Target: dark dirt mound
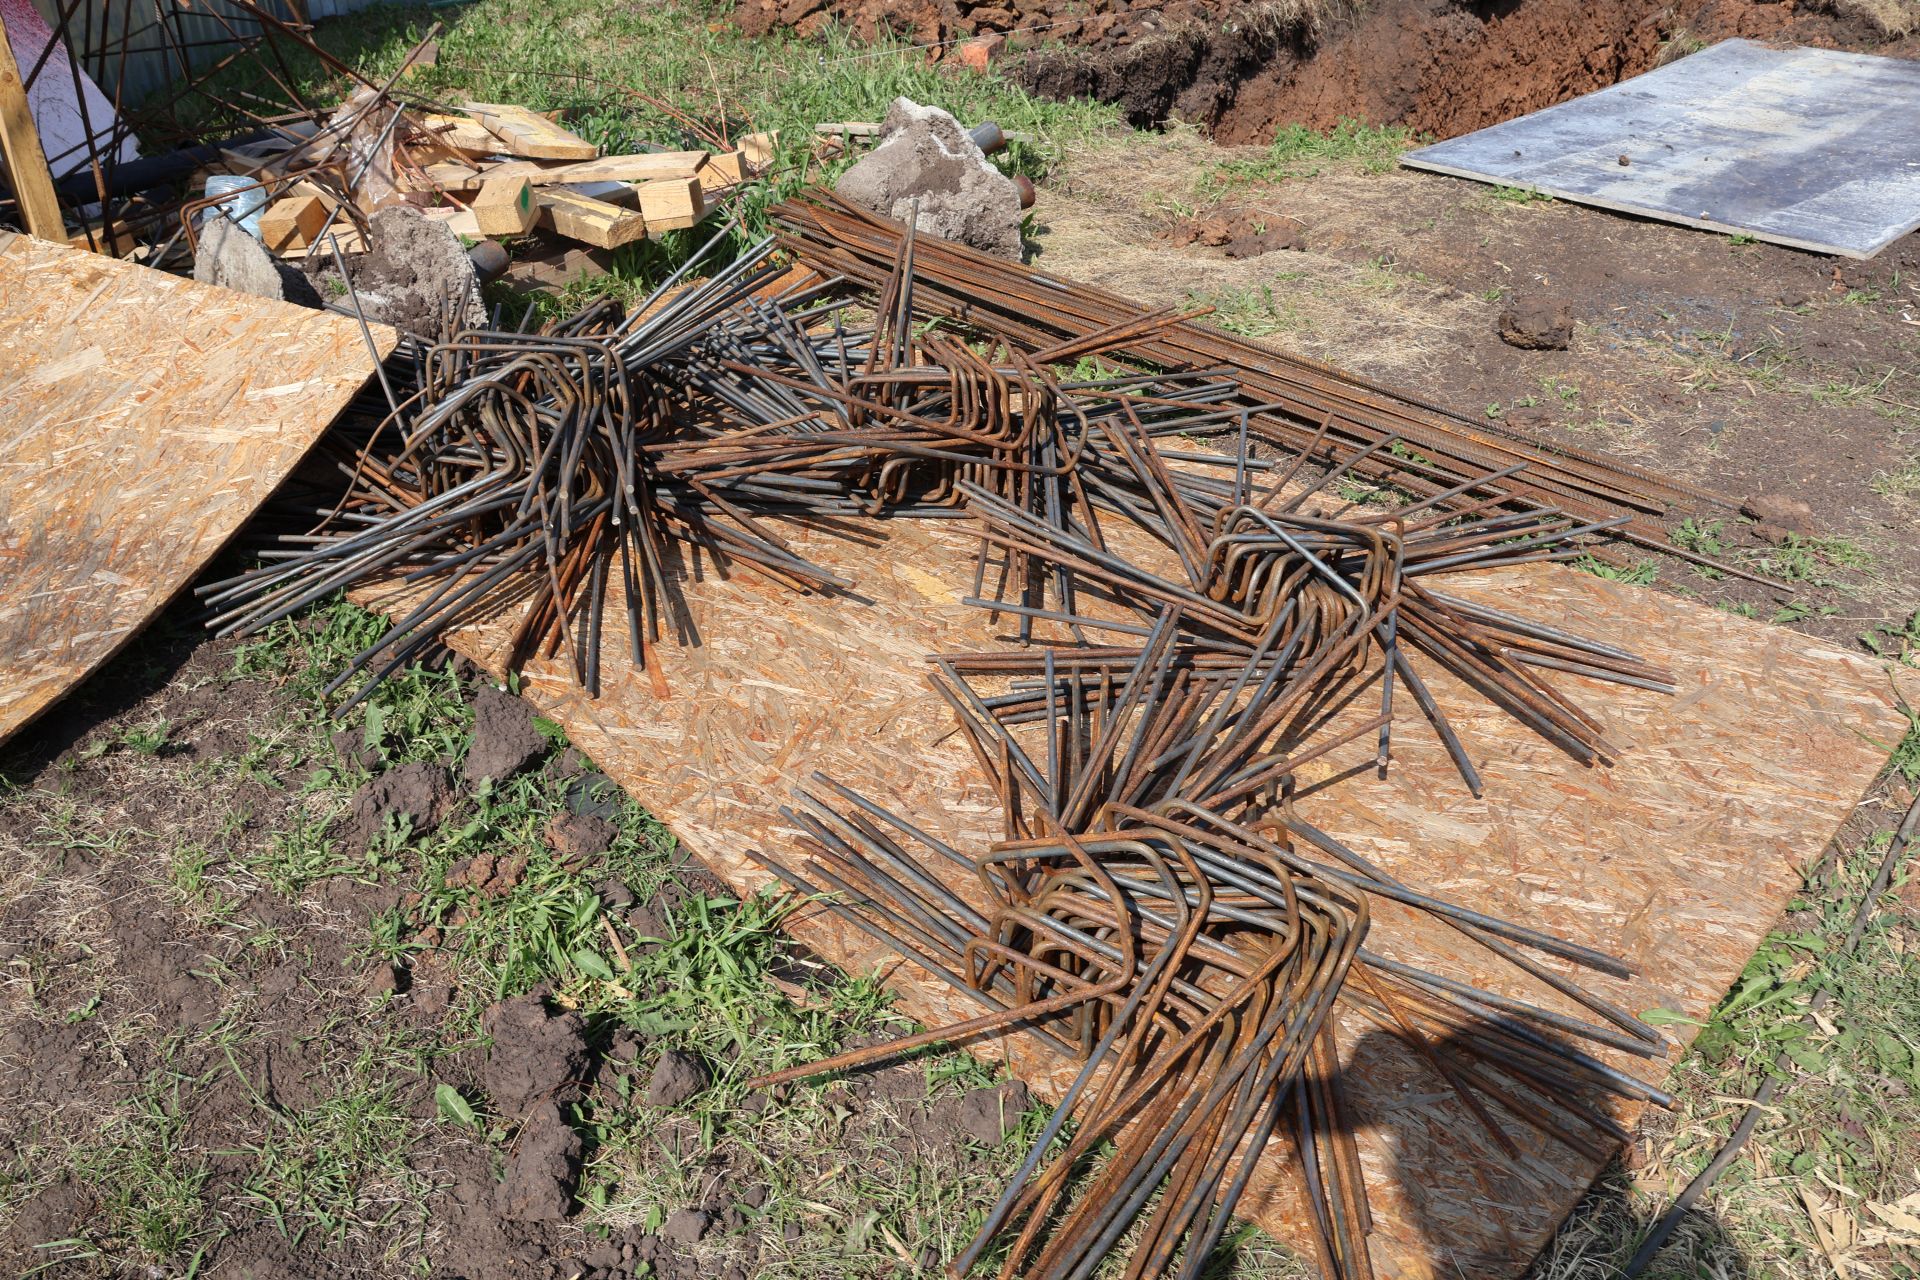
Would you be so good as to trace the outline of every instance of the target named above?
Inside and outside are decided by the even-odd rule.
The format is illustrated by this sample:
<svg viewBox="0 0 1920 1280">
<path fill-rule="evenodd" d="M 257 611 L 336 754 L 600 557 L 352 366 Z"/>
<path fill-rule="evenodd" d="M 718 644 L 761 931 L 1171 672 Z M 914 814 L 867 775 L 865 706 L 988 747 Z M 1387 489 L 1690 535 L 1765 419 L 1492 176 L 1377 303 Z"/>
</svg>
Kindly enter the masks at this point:
<svg viewBox="0 0 1920 1280">
<path fill-rule="evenodd" d="M 429 763 L 402 764 L 371 779 L 356 793 L 340 833 L 344 845 L 363 850 L 396 824 L 404 824 L 406 831 L 417 833 L 427 831 L 442 818 L 452 798 L 445 769 Z"/>
<path fill-rule="evenodd" d="M 534 724 L 531 710 L 523 700 L 483 682 L 476 688 L 473 699 L 473 740 L 465 761 L 465 777 L 470 784 L 486 780 L 501 781 L 523 770 L 544 752 L 547 743 Z"/>
<path fill-rule="evenodd" d="M 573 1011 L 551 1012 L 536 994 L 493 1004 L 482 1018 L 482 1029 L 493 1039 L 481 1078 L 499 1114 L 515 1118 L 537 1103 L 567 1101 L 578 1099 L 587 1056 L 584 1020 Z"/>
<path fill-rule="evenodd" d="M 1088 97 L 1119 104 L 1132 124 L 1150 126 L 1176 117 L 1205 127 L 1226 143 L 1265 142 L 1285 123 L 1326 129 L 1344 116 L 1448 138 L 1616 83 L 1697 46 L 1736 36 L 1920 57 L 1920 34 L 1889 29 L 1859 0 L 1346 0 L 1292 0 L 1252 5 L 1226 0 L 1178 0 L 1159 4 L 1070 0 L 743 0 L 734 20 L 751 34 L 786 25 L 808 35 L 835 19 L 868 38 L 890 31 L 928 44 L 988 31 L 1009 34 L 1009 73 L 1032 92 L 1049 98 Z"/>
</svg>

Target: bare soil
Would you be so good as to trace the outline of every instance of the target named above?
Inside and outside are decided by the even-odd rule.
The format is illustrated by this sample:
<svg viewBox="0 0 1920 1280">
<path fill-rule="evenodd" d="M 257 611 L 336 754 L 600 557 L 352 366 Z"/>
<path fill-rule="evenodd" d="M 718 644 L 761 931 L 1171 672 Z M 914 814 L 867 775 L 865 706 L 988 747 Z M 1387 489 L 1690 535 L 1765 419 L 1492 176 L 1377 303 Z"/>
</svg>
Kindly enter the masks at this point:
<svg viewBox="0 0 1920 1280">
<path fill-rule="evenodd" d="M 1482 184 L 1402 170 L 1376 174 L 1334 164 L 1315 174 L 1212 191 L 1223 160 L 1252 157 L 1177 131 L 1155 140 L 1081 151 L 1044 185 L 1036 210 L 1037 265 L 1154 304 L 1214 305 L 1216 321 L 1471 416 L 1493 418 L 1668 471 L 1739 500 L 1776 495 L 1810 504 L 1814 539 L 1842 539 L 1809 558 L 1776 545 L 1777 528 L 1729 514 L 1716 534 L 1740 558 L 1771 561 L 1800 588 L 1791 594 L 1666 563 L 1658 569 L 1660 586 L 1767 618 L 1786 608 L 1792 625 L 1852 646 L 1869 627 L 1904 624 L 1920 597 L 1920 234 L 1860 264 L 1555 202 L 1504 199 Z M 1502 317 L 1518 306 L 1568 311 L 1574 326 L 1567 350 L 1522 349 L 1501 338 Z M 1236 258 L 1232 232 L 1253 227 L 1283 237 L 1288 250 Z M 1214 226 L 1215 246 L 1193 232 Z"/>
<path fill-rule="evenodd" d="M 888 31 L 932 46 L 978 33 L 1008 34 L 1004 66 L 1032 92 L 1051 98 L 1087 97 L 1118 104 L 1136 127 L 1177 120 L 1201 127 L 1228 144 L 1265 142 L 1284 124 L 1325 130 L 1345 117 L 1443 138 L 1464 133 L 1593 91 L 1650 69 L 1669 56 L 1735 36 L 1908 57 L 1920 56 L 1920 36 L 1907 29 L 1894 0 L 1385 0 L 1173 0 L 1169 3 L 1061 0 L 742 0 L 733 20 L 752 35 L 785 25 L 808 35 L 835 19 L 869 38 Z"/>
<path fill-rule="evenodd" d="M 918 1152 L 949 1178 L 987 1177 L 983 1111 L 994 1090 L 932 1089 L 916 1063 L 793 1096 L 795 1111 L 764 1095 L 703 1131 L 691 1108 L 710 1080 L 697 1058 L 604 1014 L 585 1017 L 546 985 L 509 993 L 486 989 L 457 944 L 462 915 L 430 922 L 419 891 L 437 879 L 478 899 L 516 892 L 528 859 L 482 854 L 434 871 L 413 848 L 422 836 L 478 820 L 516 773 L 567 799 L 540 837 L 596 887 L 606 930 L 638 954 L 675 937 L 690 897 L 719 899 L 718 883 L 662 850 L 660 867 L 627 880 L 606 853 L 617 824 L 579 797 L 591 764 L 533 733 L 526 705 L 481 683 L 465 693 L 479 707 L 472 732 L 445 758 L 388 764 L 364 757 L 360 724 L 332 733 L 285 680 L 246 673 L 231 642 L 212 640 L 180 609 L 0 754 L 0 1276 L 197 1276 L 217 1280 L 408 1276 L 430 1280 L 741 1280 L 748 1275 L 839 1276 L 791 1197 L 847 1170 L 876 1177 Z M 688 1187 L 659 1222 L 584 1200 L 583 1167 L 597 1160 L 601 1184 Z M 444 1112 L 440 1090 L 468 1099 L 482 1119 L 465 1125 Z M 291 843 L 324 831 L 315 865 L 290 866 Z M 771 1190 L 767 1169 L 804 1167 L 804 1182 Z M 615 1137 L 635 1113 L 645 1114 L 645 1143 Z"/>
</svg>

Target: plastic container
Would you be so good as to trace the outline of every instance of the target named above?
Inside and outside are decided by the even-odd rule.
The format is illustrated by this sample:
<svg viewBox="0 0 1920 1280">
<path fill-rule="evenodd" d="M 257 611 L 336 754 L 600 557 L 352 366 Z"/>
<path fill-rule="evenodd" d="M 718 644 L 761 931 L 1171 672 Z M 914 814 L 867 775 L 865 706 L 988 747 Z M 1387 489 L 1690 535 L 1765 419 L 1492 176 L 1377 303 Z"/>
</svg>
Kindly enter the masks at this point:
<svg viewBox="0 0 1920 1280">
<path fill-rule="evenodd" d="M 252 189 L 239 191 L 228 199 L 207 207 L 204 217 L 229 216 L 256 239 L 260 238 L 260 216 L 268 201 L 266 188 L 255 185 L 255 179 L 239 175 L 212 174 L 207 177 L 205 193 L 208 197 L 216 196 L 248 187 Z"/>
</svg>

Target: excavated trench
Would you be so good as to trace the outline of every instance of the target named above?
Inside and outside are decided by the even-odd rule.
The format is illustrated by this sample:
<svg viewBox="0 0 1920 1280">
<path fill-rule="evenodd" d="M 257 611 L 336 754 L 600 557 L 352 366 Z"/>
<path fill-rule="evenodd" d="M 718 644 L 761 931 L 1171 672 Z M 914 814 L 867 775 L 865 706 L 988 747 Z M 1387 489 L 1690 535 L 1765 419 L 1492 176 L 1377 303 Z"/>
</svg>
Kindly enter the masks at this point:
<svg viewBox="0 0 1920 1280">
<path fill-rule="evenodd" d="M 990 32 L 1008 37 L 1000 65 L 1030 90 L 1045 97 L 1088 97 L 1115 103 L 1140 127 L 1180 119 L 1202 126 L 1223 143 L 1264 143 L 1284 123 L 1328 128 L 1344 116 L 1448 138 L 1619 82 L 1704 43 L 1740 36 L 1913 57 L 1920 56 L 1913 0 L 1260 0 L 1178 0 L 1153 4 L 1114 0 L 742 0 L 734 19 L 752 35 L 783 25 L 808 35 L 837 20 L 870 38 L 889 31 L 927 45 Z"/>
</svg>

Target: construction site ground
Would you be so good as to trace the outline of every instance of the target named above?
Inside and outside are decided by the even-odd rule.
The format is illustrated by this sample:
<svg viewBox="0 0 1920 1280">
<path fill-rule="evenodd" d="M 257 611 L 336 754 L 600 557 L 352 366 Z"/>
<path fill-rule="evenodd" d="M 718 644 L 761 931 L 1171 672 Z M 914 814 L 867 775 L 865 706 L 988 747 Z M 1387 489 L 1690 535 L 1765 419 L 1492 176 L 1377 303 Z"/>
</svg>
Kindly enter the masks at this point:
<svg viewBox="0 0 1920 1280">
<path fill-rule="evenodd" d="M 783 946 L 770 902 L 727 900 L 642 806 L 610 789 L 560 732 L 455 668 L 409 672 L 338 721 L 319 687 L 379 624 L 336 602 L 246 644 L 208 638 L 184 605 L 0 755 L 0 1274 L 52 1276 L 931 1277 L 970 1235 L 1046 1114 L 962 1053 L 931 1053 L 881 1071 L 754 1094 L 746 1078 L 873 1038 L 894 1022 L 872 974 L 838 975 Z M 730 34 L 721 11 L 480 0 L 452 22 L 423 90 L 570 109 L 582 132 L 644 140 L 663 126 L 649 108 L 572 76 L 750 113 L 764 129 L 875 119 L 899 92 L 1033 136 L 1014 156 L 1041 190 L 1027 232 L 1036 266 L 1148 301 L 1213 307 L 1217 323 L 1445 404 L 1753 499 L 1764 518 L 1691 527 L 1688 546 L 1794 584 L 1790 594 L 1655 556 L 1591 569 L 1920 666 L 1920 236 L 1855 265 L 1394 168 L 1406 132 L 1369 127 L 1284 131 L 1272 146 L 1220 148 L 1186 128 L 1135 132 L 1108 108 L 1038 102 L 1002 80 L 932 68 L 914 51 Z M 1915 1275 L 1920 1260 L 1920 891 L 1899 881 L 1853 956 L 1831 958 L 1920 774 L 1919 719 L 1803 894 L 1671 1078 L 1679 1109 L 1651 1119 L 1534 1268 L 1537 1277 L 1607 1277 L 1738 1120 L 1766 1062 L 1788 1047 L 1796 1066 L 1752 1142 L 1651 1272 L 1663 1276 Z M 579 1082 L 569 1108 L 586 1160 L 577 1213 L 508 1222 L 492 1190 L 511 1143 L 485 1101 L 501 1070 Z M 325 42 L 376 71 L 426 24 L 384 11 L 323 30 Z M 1250 1228 L 1235 1233 L 1211 1273 L 1224 1280 L 1307 1275 L 1310 1269 Z M 671 258 L 667 244 L 622 251 L 613 274 L 568 291 L 637 293 Z M 1522 349 L 1500 337 L 1503 313 L 1558 314 L 1572 319 L 1566 349 Z M 1797 1030 L 1816 985 L 1836 993 L 1814 1035 Z M 533 1017 L 531 993 L 579 1014 Z"/>
</svg>

